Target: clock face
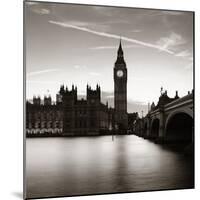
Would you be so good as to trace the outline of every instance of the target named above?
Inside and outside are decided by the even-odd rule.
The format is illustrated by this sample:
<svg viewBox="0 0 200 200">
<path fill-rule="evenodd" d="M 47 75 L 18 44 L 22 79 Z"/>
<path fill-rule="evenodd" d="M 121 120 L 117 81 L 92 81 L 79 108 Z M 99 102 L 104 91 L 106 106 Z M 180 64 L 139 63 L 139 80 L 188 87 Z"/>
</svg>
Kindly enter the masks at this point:
<svg viewBox="0 0 200 200">
<path fill-rule="evenodd" d="M 123 71 L 122 70 L 118 70 L 117 72 L 117 76 L 120 77 L 124 76 L 123 75 Z"/>
</svg>

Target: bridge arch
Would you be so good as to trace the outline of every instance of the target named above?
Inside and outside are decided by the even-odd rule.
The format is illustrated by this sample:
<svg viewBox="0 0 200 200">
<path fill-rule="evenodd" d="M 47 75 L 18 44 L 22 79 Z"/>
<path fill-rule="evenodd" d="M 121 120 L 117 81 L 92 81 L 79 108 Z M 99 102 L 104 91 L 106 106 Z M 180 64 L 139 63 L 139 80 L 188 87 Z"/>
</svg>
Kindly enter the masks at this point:
<svg viewBox="0 0 200 200">
<path fill-rule="evenodd" d="M 165 135 L 166 139 L 170 140 L 185 141 L 191 142 L 193 139 L 193 112 L 192 110 L 188 108 L 189 109 L 180 109 L 173 112 L 167 117 L 165 125 Z"/>
<path fill-rule="evenodd" d="M 170 119 L 175 115 L 179 113 L 185 113 L 189 115 L 191 117 L 192 117 L 193 120 L 193 110 L 189 108 L 184 108 L 186 109 L 178 109 L 171 113 L 170 113 L 166 119 L 165 126 L 165 130 L 166 128 L 166 127 Z"/>
<path fill-rule="evenodd" d="M 150 131 L 150 137 L 153 138 L 158 138 L 159 136 L 159 132 L 160 120 L 158 118 L 154 118 L 151 122 Z"/>
</svg>

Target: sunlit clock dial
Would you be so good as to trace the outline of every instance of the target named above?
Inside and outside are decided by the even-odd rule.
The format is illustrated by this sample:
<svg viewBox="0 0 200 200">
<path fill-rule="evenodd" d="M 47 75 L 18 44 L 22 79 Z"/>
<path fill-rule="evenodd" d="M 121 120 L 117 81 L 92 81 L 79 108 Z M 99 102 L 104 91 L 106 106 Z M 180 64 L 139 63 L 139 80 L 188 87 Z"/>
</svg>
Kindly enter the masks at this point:
<svg viewBox="0 0 200 200">
<path fill-rule="evenodd" d="M 122 70 L 118 70 L 117 72 L 117 76 L 120 77 L 124 76 L 123 75 L 123 71 Z"/>
</svg>

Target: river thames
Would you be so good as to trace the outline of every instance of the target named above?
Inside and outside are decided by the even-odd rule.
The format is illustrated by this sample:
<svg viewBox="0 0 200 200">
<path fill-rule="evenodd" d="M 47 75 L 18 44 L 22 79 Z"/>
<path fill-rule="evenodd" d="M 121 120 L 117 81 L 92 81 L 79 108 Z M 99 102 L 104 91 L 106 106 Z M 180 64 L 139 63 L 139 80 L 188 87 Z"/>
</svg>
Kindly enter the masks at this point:
<svg viewBox="0 0 200 200">
<path fill-rule="evenodd" d="M 28 138 L 26 144 L 26 185 L 27 198 L 31 198 L 57 196 L 67 196 L 105 193 L 128 192 L 151 190 L 176 189 L 183 188 L 194 188 L 194 168 L 192 156 L 187 156 L 182 153 L 133 135 L 127 135 L 125 136 L 115 136 L 113 141 L 111 136 L 87 137 L 63 138 Z"/>
</svg>

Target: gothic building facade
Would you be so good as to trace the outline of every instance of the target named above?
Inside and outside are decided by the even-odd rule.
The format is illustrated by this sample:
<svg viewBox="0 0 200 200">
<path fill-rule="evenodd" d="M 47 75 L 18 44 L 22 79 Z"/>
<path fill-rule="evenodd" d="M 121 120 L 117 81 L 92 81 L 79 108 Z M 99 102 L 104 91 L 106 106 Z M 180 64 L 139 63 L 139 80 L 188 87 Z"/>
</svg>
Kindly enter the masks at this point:
<svg viewBox="0 0 200 200">
<path fill-rule="evenodd" d="M 71 90 L 70 90 L 62 85 L 56 97 L 56 102 L 52 104 L 51 97 L 45 97 L 43 101 L 38 97 L 33 97 L 32 102 L 28 101 L 26 103 L 26 130 L 27 136 L 33 136 L 37 135 L 46 136 L 67 136 L 94 135 L 109 134 L 115 131 L 115 133 L 126 133 L 128 126 L 127 101 L 127 69 L 123 54 L 121 39 L 120 42 L 117 54 L 117 59 L 115 63 L 113 71 L 114 73 L 114 109 L 109 107 L 101 102 L 101 89 L 98 84 L 94 90 L 89 86 L 87 84 L 86 99 L 79 100 L 77 94 L 77 88 L 73 84 Z"/>
<path fill-rule="evenodd" d="M 101 101 L 101 90 L 99 85 L 97 85 L 95 90 L 91 89 L 91 87 L 87 85 L 87 90 L 86 99 L 78 99 L 77 94 L 77 87 L 72 86 L 72 90 L 69 90 L 62 85 L 58 94 L 57 93 L 57 98 L 56 103 L 53 104 L 51 101 L 51 97 L 45 97 L 42 104 L 40 97 L 33 97 L 33 104 L 27 101 L 26 106 L 27 106 L 26 121 L 26 130 L 28 136 L 59 136 L 77 136 L 109 134 L 110 129 L 108 128 L 113 127 L 114 120 L 113 113 L 114 113 L 113 109 L 108 107 L 108 104 L 104 105 Z"/>
<path fill-rule="evenodd" d="M 44 102 L 42 104 L 40 97 L 33 97 L 33 101 L 32 103 L 28 101 L 26 103 L 26 132 L 27 136 L 34 136 L 38 135 L 45 136 L 54 136 L 61 135 L 63 131 L 63 113 L 62 106 L 59 104 L 52 104 L 51 99 L 51 97 L 46 97 L 44 98 Z"/>
</svg>

